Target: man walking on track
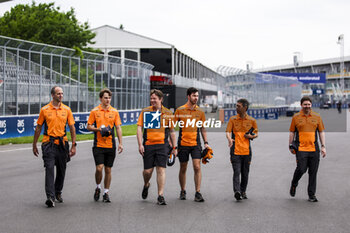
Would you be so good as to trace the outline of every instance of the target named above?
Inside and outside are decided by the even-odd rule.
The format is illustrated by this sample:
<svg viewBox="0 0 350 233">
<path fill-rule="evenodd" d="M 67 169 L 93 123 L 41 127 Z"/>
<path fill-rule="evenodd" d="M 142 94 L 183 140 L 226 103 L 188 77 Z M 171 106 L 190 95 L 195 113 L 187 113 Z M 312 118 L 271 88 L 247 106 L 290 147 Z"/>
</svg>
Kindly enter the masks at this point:
<svg viewBox="0 0 350 233">
<path fill-rule="evenodd" d="M 317 202 L 318 200 L 315 195 L 316 191 L 316 183 L 320 157 L 320 150 L 318 142 L 318 136 L 319 134 L 321 145 L 321 151 L 322 157 L 326 157 L 325 135 L 323 122 L 321 116 L 317 113 L 311 110 L 312 105 L 312 101 L 310 97 L 305 96 L 300 100 L 302 110 L 294 115 L 290 126 L 289 143 L 289 148 L 292 154 L 296 154 L 297 166 L 294 173 L 290 189 L 290 194 L 293 198 L 296 193 L 296 188 L 303 174 L 308 170 L 309 176 L 308 190 L 309 202 Z"/>
<path fill-rule="evenodd" d="M 231 117 L 228 123 L 226 130 L 226 137 L 228 140 L 228 145 L 230 148 L 230 158 L 234 174 L 233 177 L 233 186 L 234 196 L 238 202 L 243 199 L 248 199 L 246 193 L 247 186 L 248 182 L 249 172 L 252 156 L 251 141 L 258 136 L 258 129 L 257 124 L 255 119 L 247 114 L 249 103 L 246 99 L 239 99 L 236 104 L 237 115 Z"/>
<path fill-rule="evenodd" d="M 70 157 L 75 155 L 76 151 L 76 134 L 74 124 L 74 120 L 72 112 L 70 108 L 62 103 L 63 97 L 63 89 L 55 85 L 51 90 L 52 102 L 41 108 L 35 131 L 33 143 L 33 152 L 35 156 L 39 155 L 38 149 L 36 145 L 42 129 L 43 124 L 44 126 L 44 134 L 42 142 L 42 149 L 45 171 L 45 188 L 47 199 L 45 204 L 49 207 L 55 207 L 55 198 L 59 203 L 63 203 L 62 192 L 65 176 L 66 168 L 66 164 L 70 159 Z M 66 134 L 66 126 L 67 122 L 70 129 L 72 144 L 70 151 L 68 141 Z M 56 165 L 56 179 L 54 179 L 54 168 Z"/>
<path fill-rule="evenodd" d="M 87 125 L 87 129 L 94 132 L 93 154 L 96 167 L 95 175 L 96 187 L 94 194 L 94 201 L 99 201 L 101 190 L 101 183 L 103 175 L 103 167 L 105 172 L 103 202 L 110 203 L 109 191 L 112 175 L 111 170 L 113 166 L 116 155 L 115 128 L 116 129 L 119 142 L 118 149 L 118 154 L 123 151 L 122 137 L 121 120 L 118 111 L 110 105 L 111 101 L 112 93 L 109 89 L 105 88 L 100 91 L 100 105 L 94 108 L 90 113 Z"/>
<path fill-rule="evenodd" d="M 148 197 L 148 190 L 150 186 L 150 180 L 155 166 L 156 168 L 157 176 L 158 192 L 157 205 L 166 205 L 164 197 L 165 175 L 165 170 L 168 158 L 169 146 L 169 131 L 170 135 L 171 144 L 175 146 L 176 137 L 173 124 L 173 113 L 162 105 L 163 97 L 163 93 L 159 90 L 153 89 L 150 94 L 150 100 L 151 106 L 143 109 L 139 117 L 137 125 L 138 125 L 137 132 L 137 140 L 139 148 L 139 152 L 143 158 L 144 167 L 143 174 L 144 184 L 142 192 L 142 198 L 145 199 Z M 172 152 L 176 157 L 177 151 L 176 147 L 173 147 Z"/>
<path fill-rule="evenodd" d="M 200 133 L 204 141 L 204 147 L 207 148 L 208 144 L 206 131 L 204 127 L 197 127 L 197 122 L 200 121 L 204 124 L 205 118 L 205 114 L 202 109 L 201 110 L 197 104 L 199 98 L 199 94 L 197 88 L 192 87 L 187 90 L 187 101 L 185 105 L 181 106 L 176 110 L 175 115 L 175 121 L 179 123 L 180 130 L 178 140 L 178 157 L 180 162 L 179 181 L 181 190 L 180 193 L 180 200 L 186 200 L 186 175 L 187 167 L 189 159 L 189 155 L 191 154 L 194 172 L 195 190 L 195 196 L 194 200 L 197 202 L 204 202 L 204 198 L 200 192 L 202 175 L 201 170 L 201 154 L 202 150 L 201 146 Z M 188 124 L 192 122 L 195 124 Z"/>
</svg>

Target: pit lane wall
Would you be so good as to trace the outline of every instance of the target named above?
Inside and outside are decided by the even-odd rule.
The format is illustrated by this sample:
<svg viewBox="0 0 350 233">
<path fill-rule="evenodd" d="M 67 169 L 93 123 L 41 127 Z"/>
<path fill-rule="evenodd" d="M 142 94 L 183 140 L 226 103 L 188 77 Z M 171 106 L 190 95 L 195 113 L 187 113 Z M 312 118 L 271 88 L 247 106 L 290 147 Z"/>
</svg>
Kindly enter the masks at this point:
<svg viewBox="0 0 350 233">
<path fill-rule="evenodd" d="M 37 120 L 39 115 L 22 115 L 18 116 L 10 116 L 0 117 L 0 139 L 12 138 L 26 136 L 33 136 L 37 124 Z M 76 134 L 89 134 L 93 133 L 86 129 L 87 125 L 87 121 L 90 113 L 89 112 L 85 113 L 73 113 L 74 118 L 75 122 Z M 125 111 L 119 111 L 120 117 L 123 125 L 129 125 L 136 124 L 141 111 L 142 110 L 129 110 Z M 66 125 L 67 132 L 69 131 L 69 127 Z"/>
</svg>

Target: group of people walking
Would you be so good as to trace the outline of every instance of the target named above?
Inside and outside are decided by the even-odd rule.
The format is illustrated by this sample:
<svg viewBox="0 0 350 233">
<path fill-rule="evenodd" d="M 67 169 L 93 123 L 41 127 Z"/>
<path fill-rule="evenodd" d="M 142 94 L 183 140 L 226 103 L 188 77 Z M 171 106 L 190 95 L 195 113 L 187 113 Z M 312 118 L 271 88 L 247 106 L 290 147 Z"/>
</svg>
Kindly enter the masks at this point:
<svg viewBox="0 0 350 233">
<path fill-rule="evenodd" d="M 189 159 L 191 155 L 194 173 L 195 189 L 194 202 L 205 202 L 201 190 L 201 166 L 202 152 L 201 137 L 204 143 L 204 149 L 210 148 L 205 127 L 195 122 L 205 122 L 205 114 L 198 106 L 199 92 L 196 88 L 192 87 L 187 90 L 187 103 L 176 109 L 174 114 L 162 105 L 163 93 L 155 89 L 150 92 L 150 106 L 142 110 L 137 123 L 137 136 L 138 150 L 143 159 L 143 177 L 144 183 L 141 194 L 143 199 L 147 198 L 154 166 L 156 170 L 158 193 L 157 204 L 166 205 L 164 190 L 166 175 L 165 171 L 169 154 L 179 158 L 180 165 L 179 176 L 180 189 L 179 200 L 187 200 L 186 185 L 186 174 Z M 63 97 L 63 89 L 55 85 L 51 90 L 52 102 L 41 108 L 33 141 L 33 152 L 36 157 L 40 154 L 36 145 L 42 129 L 44 125 L 44 136 L 41 144 L 45 170 L 45 190 L 47 198 L 45 204 L 49 207 L 54 207 L 56 202 L 63 203 L 62 192 L 67 162 L 76 154 L 76 136 L 73 115 L 70 108 L 62 103 Z M 123 153 L 121 121 L 118 111 L 110 105 L 112 92 L 106 88 L 100 91 L 100 105 L 91 110 L 87 125 L 87 129 L 93 132 L 94 136 L 92 152 L 96 167 L 95 176 L 96 186 L 93 197 L 95 201 L 99 201 L 102 191 L 103 170 L 105 171 L 102 202 L 111 202 L 109 194 L 111 180 L 111 172 L 117 152 Z M 289 148 L 291 152 L 296 154 L 297 166 L 291 184 L 290 195 L 294 197 L 299 179 L 309 168 L 309 185 L 308 189 L 309 201 L 318 201 L 315 195 L 316 189 L 316 177 L 320 154 L 318 142 L 318 134 L 321 142 L 321 152 L 324 158 L 326 154 L 324 128 L 321 116 L 311 110 L 312 100 L 308 97 L 302 97 L 301 102 L 302 110 L 294 116 L 290 127 Z M 246 193 L 250 166 L 252 156 L 251 147 L 251 141 L 258 137 L 258 127 L 255 119 L 247 114 L 249 103 L 246 99 L 239 99 L 236 104 L 237 115 L 230 118 L 226 129 L 226 136 L 230 150 L 231 160 L 233 171 L 233 186 L 234 196 L 237 201 L 248 198 Z M 152 121 L 157 118 L 158 126 L 150 127 L 145 123 L 147 114 L 152 114 Z M 192 124 L 179 124 L 179 135 L 177 141 L 173 122 L 192 122 Z M 69 126 L 72 144 L 70 149 L 66 133 L 66 124 Z M 56 165 L 56 179 L 53 171 Z M 118 139 L 118 147 L 116 143 L 116 135 Z"/>
</svg>

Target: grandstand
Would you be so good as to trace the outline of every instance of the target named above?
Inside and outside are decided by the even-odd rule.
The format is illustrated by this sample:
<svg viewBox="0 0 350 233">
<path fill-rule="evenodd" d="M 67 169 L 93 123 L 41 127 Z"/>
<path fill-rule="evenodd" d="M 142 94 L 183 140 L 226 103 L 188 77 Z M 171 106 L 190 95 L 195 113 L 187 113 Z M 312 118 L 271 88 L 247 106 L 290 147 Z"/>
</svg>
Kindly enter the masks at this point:
<svg viewBox="0 0 350 233">
<path fill-rule="evenodd" d="M 50 97 L 49 93 L 52 86 L 51 84 L 61 83 L 63 90 L 68 93 L 68 90 L 74 93 L 78 93 L 78 82 L 58 73 L 59 72 L 51 71 L 45 67 L 40 68 L 40 65 L 34 62 L 19 56 L 3 49 L 0 49 L 0 53 L 6 57 L 6 61 L 2 56 L 0 59 L 0 63 L 4 64 L 0 68 L 0 79 L 3 81 L 3 77 L 6 77 L 6 88 L 5 95 L 9 103 L 17 102 L 16 106 L 9 105 L 9 109 L 16 110 L 16 107 L 26 105 L 30 108 L 31 102 L 32 104 L 41 102 L 46 103 L 50 101 Z M 71 96 L 70 101 L 77 101 L 76 96 Z M 44 96 L 40 96 L 41 91 L 40 86 L 46 94 Z M 4 86 L 4 81 L 0 85 Z M 12 100 L 17 97 L 17 101 Z M 62 78 L 61 82 L 57 81 Z M 2 104 L 1 100 L 0 107 Z M 20 111 L 21 107 L 18 108 Z"/>
<path fill-rule="evenodd" d="M 149 104 L 149 93 L 150 83 L 149 79 L 153 66 L 149 64 L 127 59 L 122 60 L 117 57 L 94 53 L 83 52 L 83 57 L 77 56 L 75 50 L 65 48 L 0 36 L 0 115 L 17 115 L 38 114 L 41 107 L 51 100 L 50 91 L 52 86 L 58 85 L 62 87 L 65 94 L 64 99 L 64 103 L 71 107 L 73 112 L 87 112 L 99 103 L 98 93 L 101 88 L 107 87 L 111 89 L 113 93 L 112 104 L 120 110 L 130 110 L 143 108 Z"/>
<path fill-rule="evenodd" d="M 286 77 L 270 74 L 256 73 L 235 68 L 226 66 L 219 66 L 216 71 L 225 77 L 225 81 L 226 93 L 231 93 L 223 97 L 224 101 L 224 108 L 232 108 L 238 99 L 243 98 L 247 99 L 251 104 L 251 108 L 266 108 L 276 106 L 286 106 L 300 100 L 302 84 L 294 77 Z"/>
<path fill-rule="evenodd" d="M 303 62 L 299 61 L 297 63 L 279 66 L 263 68 L 261 69 L 255 69 L 254 72 L 283 73 L 318 73 L 326 75 L 326 82 L 317 84 L 313 83 L 304 83 L 302 91 L 303 95 L 312 95 L 315 100 L 322 102 L 328 100 L 334 102 L 340 100 L 344 103 L 350 99 L 350 56 L 345 56 L 344 59 L 340 58 L 334 58 L 310 61 L 308 62 Z M 344 61 L 344 70 L 345 71 L 341 72 L 342 61 Z M 344 85 L 342 88 L 341 84 L 344 79 Z M 321 90 L 320 93 L 315 92 L 315 90 Z"/>
</svg>

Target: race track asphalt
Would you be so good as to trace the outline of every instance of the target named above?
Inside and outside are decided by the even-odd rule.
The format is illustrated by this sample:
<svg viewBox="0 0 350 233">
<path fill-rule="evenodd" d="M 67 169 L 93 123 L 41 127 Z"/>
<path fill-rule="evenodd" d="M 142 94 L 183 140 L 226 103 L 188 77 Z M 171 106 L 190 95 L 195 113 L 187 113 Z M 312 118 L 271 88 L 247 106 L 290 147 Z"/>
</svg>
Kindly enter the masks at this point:
<svg viewBox="0 0 350 233">
<path fill-rule="evenodd" d="M 80 232 L 84 233 L 113 232 L 210 232 L 309 233 L 350 232 L 350 198 L 350 146 L 349 113 L 345 117 L 348 123 L 346 132 L 326 132 L 327 157 L 321 159 L 318 175 L 317 191 L 318 203 L 307 202 L 307 186 L 308 174 L 304 175 L 297 189 L 296 198 L 289 197 L 290 182 L 295 168 L 295 157 L 288 152 L 288 129 L 284 132 L 261 132 L 258 138 L 252 142 L 253 156 L 247 193 L 249 199 L 239 202 L 234 201 L 232 187 L 232 169 L 229 159 L 229 151 L 224 133 L 212 132 L 208 134 L 209 142 L 214 151 L 214 157 L 209 164 L 202 165 L 203 178 L 201 191 L 206 201 L 202 203 L 193 202 L 194 192 L 193 170 L 190 161 L 187 177 L 187 200 L 183 201 L 178 199 L 180 189 L 178 182 L 179 161 L 166 170 L 166 178 L 165 197 L 168 205 L 159 207 L 156 203 L 156 190 L 155 173 L 152 179 L 148 200 L 142 200 L 141 193 L 143 184 L 142 173 L 142 160 L 138 152 L 136 137 L 124 137 L 124 152 L 117 156 L 112 172 L 112 182 L 110 192 L 112 203 L 95 202 L 93 198 L 94 188 L 94 163 L 91 149 L 92 141 L 78 143 L 77 153 L 68 164 L 63 194 L 64 204 L 56 203 L 56 208 L 45 208 L 44 171 L 42 159 L 33 156 L 30 144 L 0 146 L 0 153 L 0 233 L 22 233 Z M 280 121 L 291 122 L 289 118 Z M 271 121 L 271 125 L 278 123 Z"/>
</svg>

